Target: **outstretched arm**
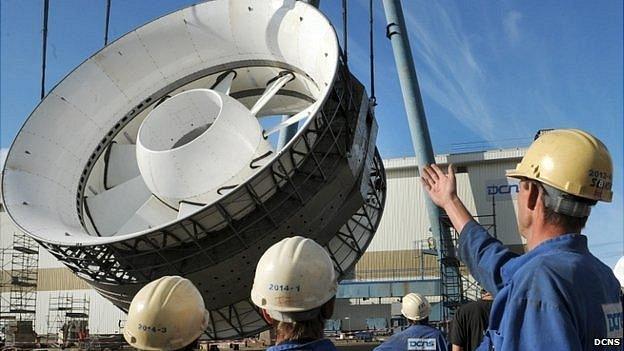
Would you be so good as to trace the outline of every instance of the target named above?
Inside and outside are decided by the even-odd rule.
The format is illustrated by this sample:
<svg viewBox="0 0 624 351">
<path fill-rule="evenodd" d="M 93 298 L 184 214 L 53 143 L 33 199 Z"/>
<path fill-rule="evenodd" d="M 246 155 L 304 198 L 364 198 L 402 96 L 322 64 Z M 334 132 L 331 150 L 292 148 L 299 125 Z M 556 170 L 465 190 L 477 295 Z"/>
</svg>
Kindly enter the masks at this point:
<svg viewBox="0 0 624 351">
<path fill-rule="evenodd" d="M 456 179 L 453 167 L 450 163 L 448 169 L 448 173 L 444 174 L 437 165 L 433 164 L 430 166 L 425 166 L 420 173 L 421 179 L 427 192 L 434 203 L 445 210 L 457 232 L 461 233 L 462 230 L 467 223 L 472 220 L 472 216 L 468 211 L 457 195 L 456 188 Z"/>
<path fill-rule="evenodd" d="M 517 255 L 513 253 L 503 246 L 501 242 L 491 237 L 485 229 L 472 219 L 473 218 L 457 195 L 455 174 L 452 165 L 448 165 L 448 171 L 445 175 L 436 164 L 424 167 L 421 173 L 421 179 L 427 192 L 434 203 L 445 210 L 456 230 L 461 234 L 459 240 L 459 257 L 468 267 L 471 273 L 479 283 L 495 295 L 503 285 L 500 269 L 506 263 Z"/>
</svg>

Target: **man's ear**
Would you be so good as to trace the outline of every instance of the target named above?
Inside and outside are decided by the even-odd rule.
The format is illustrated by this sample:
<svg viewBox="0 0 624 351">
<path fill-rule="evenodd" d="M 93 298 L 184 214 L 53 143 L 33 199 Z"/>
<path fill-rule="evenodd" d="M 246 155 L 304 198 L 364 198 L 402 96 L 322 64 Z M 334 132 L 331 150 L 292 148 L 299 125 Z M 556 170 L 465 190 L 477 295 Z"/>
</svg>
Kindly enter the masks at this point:
<svg viewBox="0 0 624 351">
<path fill-rule="evenodd" d="M 335 297 L 334 297 L 328 301 L 322 306 L 321 307 L 321 317 L 324 319 L 328 319 L 333 315 L 335 303 Z"/>
<path fill-rule="evenodd" d="M 536 207 L 538 203 L 538 201 L 541 201 L 540 195 L 541 197 L 539 186 L 533 182 L 529 182 L 528 187 L 529 185 L 529 190 L 528 188 L 529 193 L 527 199 L 527 206 L 531 211 L 535 210 Z"/>
<path fill-rule="evenodd" d="M 261 314 L 264 319 L 269 325 L 273 325 L 274 323 L 274 322 L 273 318 L 269 315 L 268 311 L 264 309 L 260 309 L 261 313 Z"/>
</svg>

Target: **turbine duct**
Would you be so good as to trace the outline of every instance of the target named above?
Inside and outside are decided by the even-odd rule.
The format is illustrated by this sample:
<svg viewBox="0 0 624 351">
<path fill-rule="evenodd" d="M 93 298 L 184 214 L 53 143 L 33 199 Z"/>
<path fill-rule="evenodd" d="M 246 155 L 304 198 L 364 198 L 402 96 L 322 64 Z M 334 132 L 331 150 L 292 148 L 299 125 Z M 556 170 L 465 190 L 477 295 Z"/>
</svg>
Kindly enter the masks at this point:
<svg viewBox="0 0 624 351">
<path fill-rule="evenodd" d="M 191 280 L 200 289 L 211 317 L 205 336 L 213 340 L 250 336 L 269 328 L 249 299 L 255 267 L 264 250 L 283 238 L 295 235 L 310 237 L 326 248 L 342 278 L 351 271 L 368 246 L 378 226 L 385 203 L 385 171 L 375 145 L 377 125 L 364 88 L 342 63 L 335 32 L 329 21 L 314 7 L 295 0 L 258 0 L 239 1 L 213 0 L 171 13 L 130 32 L 87 59 L 57 85 L 32 112 L 10 148 L 3 171 L 2 192 L 7 213 L 18 226 L 115 305 L 126 311 L 135 293 L 147 283 L 164 275 L 181 275 Z M 295 123 L 299 131 L 282 148 L 277 150 L 271 134 Z"/>
</svg>

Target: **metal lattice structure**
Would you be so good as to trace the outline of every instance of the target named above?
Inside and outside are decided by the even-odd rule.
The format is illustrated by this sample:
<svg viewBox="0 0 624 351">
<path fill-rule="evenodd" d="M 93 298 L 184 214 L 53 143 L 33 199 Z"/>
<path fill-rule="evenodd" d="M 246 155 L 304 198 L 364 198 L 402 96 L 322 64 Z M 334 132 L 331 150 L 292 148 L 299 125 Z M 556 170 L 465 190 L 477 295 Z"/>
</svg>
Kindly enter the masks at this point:
<svg viewBox="0 0 624 351">
<path fill-rule="evenodd" d="M 11 252 L 11 248 L 0 248 L 0 290 L 2 293 L 0 293 L 0 334 L 5 336 L 6 327 L 9 320 L 14 320 L 16 317 L 9 312 L 10 308 L 9 295 L 4 293 L 10 291 L 11 281 L 10 269 L 11 259 L 10 261 Z"/>
<path fill-rule="evenodd" d="M 267 248 L 283 238 L 295 235 L 310 237 L 326 248 L 342 278 L 352 269 L 372 239 L 381 218 L 385 201 L 385 172 L 375 145 L 377 126 L 366 92 L 344 65 L 334 32 L 328 20 L 314 7 L 292 0 L 252 1 L 247 3 L 222 1 L 207 2 L 167 15 L 122 37 L 86 61 L 49 93 L 26 123 L 9 151 L 3 175 L 3 189 L 6 208 L 13 221 L 102 295 L 126 311 L 132 298 L 143 285 L 165 275 L 180 275 L 192 280 L 201 292 L 211 319 L 205 335 L 213 340 L 253 335 L 269 327 L 249 299 L 256 262 Z M 259 120 L 270 116 L 291 115 L 289 123 L 264 128 L 263 136 L 297 122 L 300 128 L 282 149 L 268 151 L 252 159 L 233 181 L 223 183 L 207 202 L 173 201 L 141 184 L 154 181 L 141 171 L 140 132 L 153 115 L 186 93 L 210 91 L 231 104 L 249 109 Z M 178 150 L 196 130 L 189 131 L 166 152 Z M 171 217 L 160 221 L 147 218 L 159 212 Z M 131 208 L 131 219 L 119 220 Z M 58 158 L 57 164 L 43 161 L 52 157 Z M 127 205 L 137 197 L 136 206 Z"/>
<path fill-rule="evenodd" d="M 90 301 L 89 296 L 77 297 L 70 293 L 58 292 L 56 295 L 50 298 L 49 303 L 47 323 L 47 329 L 48 335 L 58 335 L 60 331 L 64 337 L 63 343 L 65 344 L 81 342 L 79 333 L 84 333 L 85 337 L 88 326 L 90 308 Z"/>
<path fill-rule="evenodd" d="M 0 332 L 6 340 L 8 345 L 31 345 L 33 339 L 32 330 L 36 315 L 39 246 L 35 240 L 21 233 L 13 233 L 12 247 L 0 249 L 0 265 L 2 269 L 0 279 L 0 290 L 2 294 L 0 298 Z"/>
<path fill-rule="evenodd" d="M 15 233 L 13 237 L 13 243 L 11 255 L 11 267 L 10 274 L 11 280 L 10 285 L 9 308 L 9 313 L 15 315 L 16 319 L 20 321 L 34 321 L 36 310 L 36 293 L 38 273 L 38 261 L 39 247 L 36 241 L 29 237 L 21 233 Z"/>
<path fill-rule="evenodd" d="M 442 303 L 443 307 L 441 316 L 443 321 L 450 321 L 453 317 L 456 310 L 463 304 L 469 301 L 476 301 L 480 296 L 480 292 L 481 288 L 478 283 L 471 275 L 466 266 L 456 257 L 449 258 L 447 256 L 439 262 L 441 268 L 445 265 L 450 265 L 457 268 L 458 275 L 448 276 L 444 269 L 440 270 L 441 274 L 440 278 L 441 282 Z M 492 214 L 475 216 L 474 217 L 488 232 L 496 238 L 496 220 L 495 203 L 493 198 L 493 210 Z M 445 247 L 457 247 L 459 239 L 459 233 L 455 230 L 449 218 L 446 214 L 440 217 L 440 227 L 451 232 L 452 242 Z"/>
</svg>

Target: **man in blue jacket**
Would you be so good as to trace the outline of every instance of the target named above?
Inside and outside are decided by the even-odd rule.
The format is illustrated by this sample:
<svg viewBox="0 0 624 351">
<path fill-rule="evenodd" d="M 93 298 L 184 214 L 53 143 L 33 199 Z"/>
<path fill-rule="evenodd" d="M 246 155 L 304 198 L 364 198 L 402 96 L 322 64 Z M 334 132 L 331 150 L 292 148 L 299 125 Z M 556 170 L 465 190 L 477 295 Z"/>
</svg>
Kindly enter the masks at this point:
<svg viewBox="0 0 624 351">
<path fill-rule="evenodd" d="M 429 303 L 423 295 L 415 293 L 410 293 L 403 298 L 401 312 L 407 318 L 410 323 L 409 327 L 401 332 L 396 334 L 391 337 L 373 351 L 418 351 L 422 350 L 441 351 L 447 351 L 447 343 L 442 333 L 438 330 L 428 325 L 428 320 L 431 308 Z"/>
<path fill-rule="evenodd" d="M 479 283 L 495 295 L 488 331 L 478 350 L 623 350 L 623 302 L 618 282 L 610 269 L 588 251 L 586 236 L 580 234 L 592 207 L 598 201 L 611 202 L 612 167 L 610 155 L 603 143 L 583 130 L 550 130 L 537 137 L 516 169 L 508 172 L 508 176 L 520 179 L 517 207 L 518 225 L 521 235 L 526 239 L 528 252 L 523 255 L 514 254 L 491 236 L 471 216 L 456 193 L 454 172 L 450 164 L 446 175 L 435 165 L 423 168 L 422 181 L 432 201 L 445 210 L 460 235 L 459 254 Z"/>
</svg>

